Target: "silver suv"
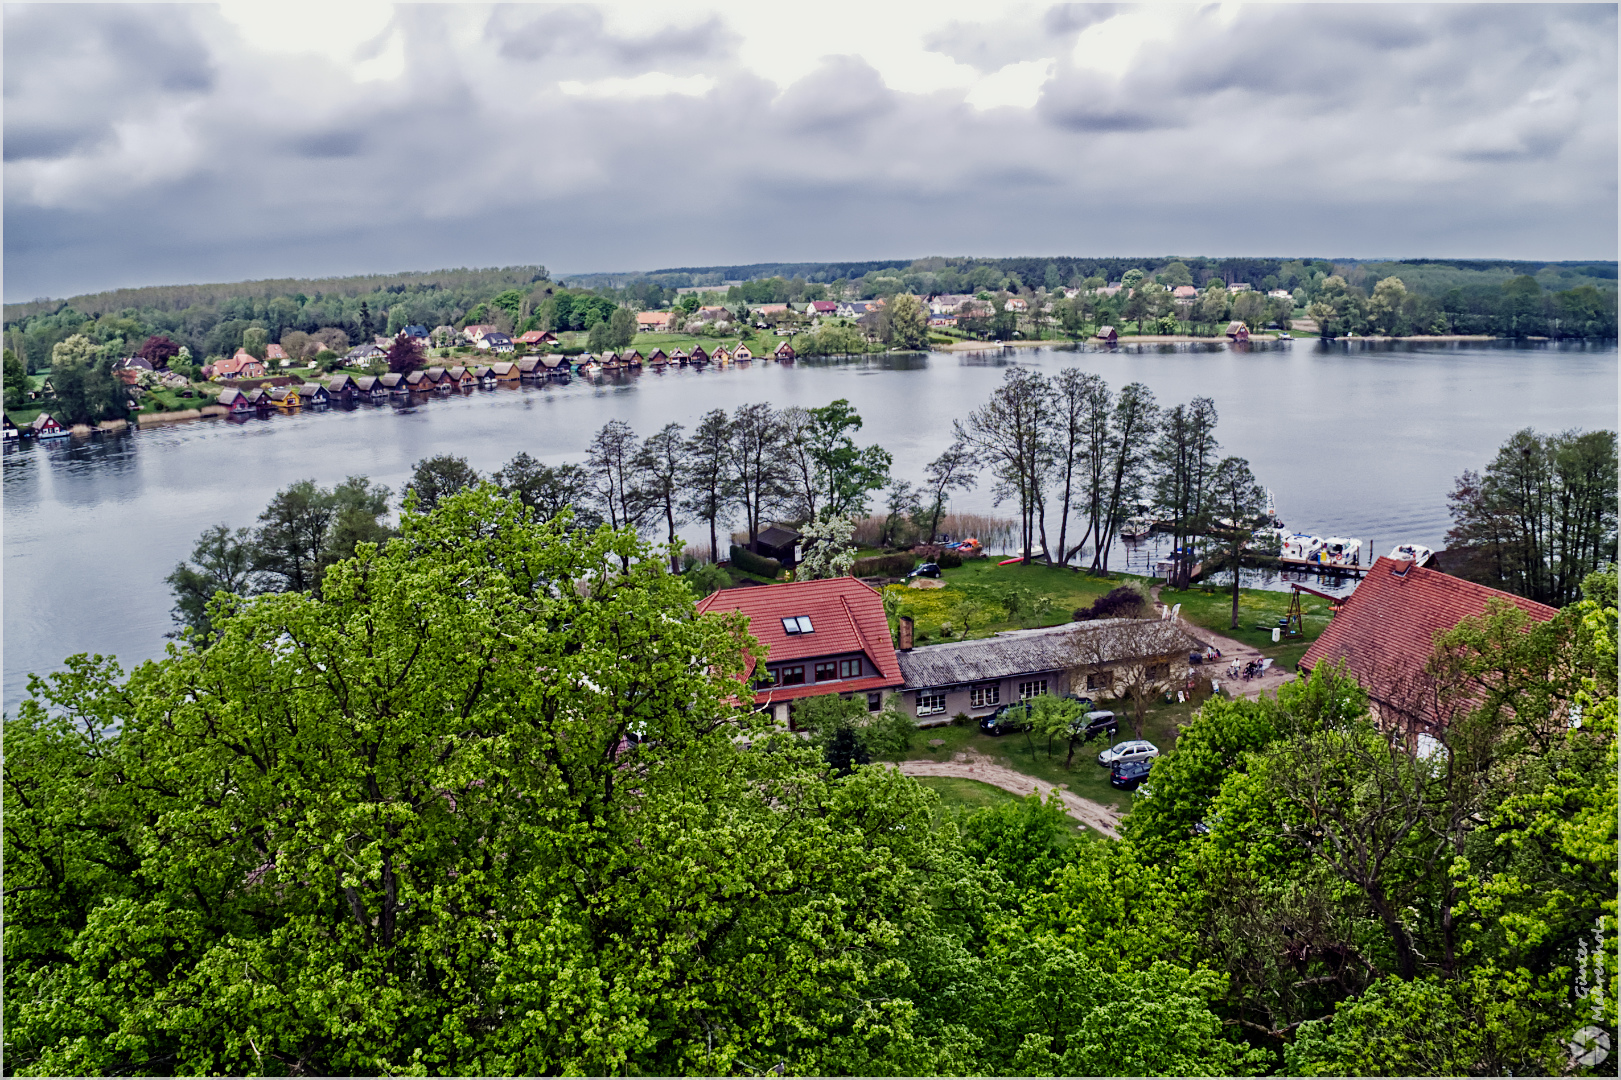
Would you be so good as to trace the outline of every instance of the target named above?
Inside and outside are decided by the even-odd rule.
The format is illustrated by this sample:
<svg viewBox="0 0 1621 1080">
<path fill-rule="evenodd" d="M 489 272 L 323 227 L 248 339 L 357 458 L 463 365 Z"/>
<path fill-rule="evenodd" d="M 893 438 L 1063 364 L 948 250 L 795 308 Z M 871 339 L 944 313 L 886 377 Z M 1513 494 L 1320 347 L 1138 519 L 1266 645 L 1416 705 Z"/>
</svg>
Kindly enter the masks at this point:
<svg viewBox="0 0 1621 1080">
<path fill-rule="evenodd" d="M 1097 759 L 1100 765 L 1108 767 L 1121 762 L 1148 760 L 1158 757 L 1160 752 L 1154 744 L 1144 740 L 1129 740 L 1115 745 L 1100 752 Z"/>
</svg>

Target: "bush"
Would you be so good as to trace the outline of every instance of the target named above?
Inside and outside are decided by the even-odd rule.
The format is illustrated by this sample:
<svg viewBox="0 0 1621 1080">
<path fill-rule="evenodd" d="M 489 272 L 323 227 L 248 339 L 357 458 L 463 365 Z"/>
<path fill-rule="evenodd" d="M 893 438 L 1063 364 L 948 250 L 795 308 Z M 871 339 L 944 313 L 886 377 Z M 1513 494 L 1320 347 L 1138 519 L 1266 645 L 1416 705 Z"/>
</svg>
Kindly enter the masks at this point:
<svg viewBox="0 0 1621 1080">
<path fill-rule="evenodd" d="M 690 569 L 683 575 L 687 583 L 699 598 L 707 596 L 716 591 L 733 587 L 731 576 L 723 568 L 711 563 L 701 563 Z"/>
<path fill-rule="evenodd" d="M 1138 618 L 1143 616 L 1148 604 L 1147 599 L 1139 589 L 1131 585 L 1122 585 L 1095 600 L 1090 606 L 1076 609 L 1073 619 L 1080 621 L 1109 618 Z"/>
<path fill-rule="evenodd" d="M 733 566 L 747 573 L 774 580 L 781 574 L 783 568 L 778 560 L 761 556 L 735 544 L 730 547 L 730 561 Z"/>
<path fill-rule="evenodd" d="M 852 564 L 851 573 L 853 577 L 876 577 L 885 576 L 900 577 L 910 572 L 916 564 L 916 557 L 910 553 L 876 556 L 858 559 Z"/>
<path fill-rule="evenodd" d="M 912 549 L 912 554 L 924 561 L 937 563 L 942 569 L 953 569 L 962 566 L 963 562 L 961 554 L 955 550 L 936 544 L 920 544 Z"/>
</svg>

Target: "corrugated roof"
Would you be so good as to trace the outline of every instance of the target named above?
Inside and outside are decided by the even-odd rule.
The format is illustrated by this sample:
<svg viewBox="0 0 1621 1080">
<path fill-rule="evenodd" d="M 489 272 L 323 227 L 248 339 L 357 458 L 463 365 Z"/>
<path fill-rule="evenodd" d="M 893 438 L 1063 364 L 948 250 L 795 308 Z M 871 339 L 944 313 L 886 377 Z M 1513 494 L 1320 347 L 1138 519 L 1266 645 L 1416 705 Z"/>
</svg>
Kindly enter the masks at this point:
<svg viewBox="0 0 1621 1080">
<path fill-rule="evenodd" d="M 1412 692 L 1421 682 L 1437 633 L 1454 628 L 1463 618 L 1484 615 L 1489 599 L 1509 601 L 1537 621 L 1547 621 L 1557 615 L 1557 609 L 1530 600 L 1406 562 L 1380 557 L 1335 615 L 1327 629 L 1309 648 L 1298 665 L 1308 671 L 1322 661 L 1344 661 L 1349 672 L 1375 701 L 1400 708 L 1411 705 Z"/>
<path fill-rule="evenodd" d="M 722 590 L 708 596 L 697 605 L 699 613 L 737 610 L 750 618 L 750 632 L 767 650 L 770 663 L 863 652 L 881 674 L 877 677 L 778 689 L 757 695 L 757 700 L 783 700 L 820 693 L 856 691 L 899 686 L 903 680 L 878 591 L 853 578 L 831 579 Z M 781 619 L 808 615 L 814 628 L 812 634 L 787 634 Z M 748 658 L 750 674 L 757 658 Z"/>
<path fill-rule="evenodd" d="M 924 646 L 897 654 L 907 689 L 939 687 L 1150 657 L 1195 651 L 1201 645 L 1173 623 L 1157 620 L 1103 619 L 1040 629 L 1003 632 L 989 638 Z"/>
</svg>

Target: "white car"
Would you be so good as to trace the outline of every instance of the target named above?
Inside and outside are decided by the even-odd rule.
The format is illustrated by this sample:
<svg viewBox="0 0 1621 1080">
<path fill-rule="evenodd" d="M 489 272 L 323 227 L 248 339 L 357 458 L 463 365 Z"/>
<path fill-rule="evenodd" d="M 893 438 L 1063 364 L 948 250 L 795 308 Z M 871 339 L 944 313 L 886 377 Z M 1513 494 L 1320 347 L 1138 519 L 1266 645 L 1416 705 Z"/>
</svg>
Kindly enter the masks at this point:
<svg viewBox="0 0 1621 1080">
<path fill-rule="evenodd" d="M 1100 765 L 1108 767 L 1123 761 L 1145 760 L 1157 758 L 1160 752 L 1156 746 L 1144 740 L 1131 740 L 1122 742 L 1100 752 L 1097 759 Z"/>
</svg>

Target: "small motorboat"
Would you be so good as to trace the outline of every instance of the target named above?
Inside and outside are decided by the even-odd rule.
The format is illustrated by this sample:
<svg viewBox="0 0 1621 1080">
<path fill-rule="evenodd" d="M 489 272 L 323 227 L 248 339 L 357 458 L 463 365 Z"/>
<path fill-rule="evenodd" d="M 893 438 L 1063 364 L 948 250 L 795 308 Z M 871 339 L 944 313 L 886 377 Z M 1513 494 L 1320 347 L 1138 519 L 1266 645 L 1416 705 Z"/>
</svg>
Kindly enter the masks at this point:
<svg viewBox="0 0 1621 1080">
<path fill-rule="evenodd" d="M 1294 533 L 1281 538 L 1281 557 L 1287 560 L 1306 562 L 1316 561 L 1314 557 L 1324 545 L 1323 539 L 1310 534 Z"/>
<path fill-rule="evenodd" d="M 1395 547 L 1388 557 L 1394 561 L 1407 561 L 1421 567 L 1428 565 L 1433 558 L 1433 551 L 1424 545 L 1402 544 Z"/>
<path fill-rule="evenodd" d="M 1361 540 L 1336 537 L 1323 538 L 1321 547 L 1312 561 L 1319 565 L 1353 567 L 1359 565 Z"/>
<path fill-rule="evenodd" d="M 1153 518 L 1145 515 L 1135 515 L 1124 522 L 1120 531 L 1121 537 L 1128 540 L 1140 540 L 1146 538 L 1152 534 L 1154 526 Z"/>
</svg>

